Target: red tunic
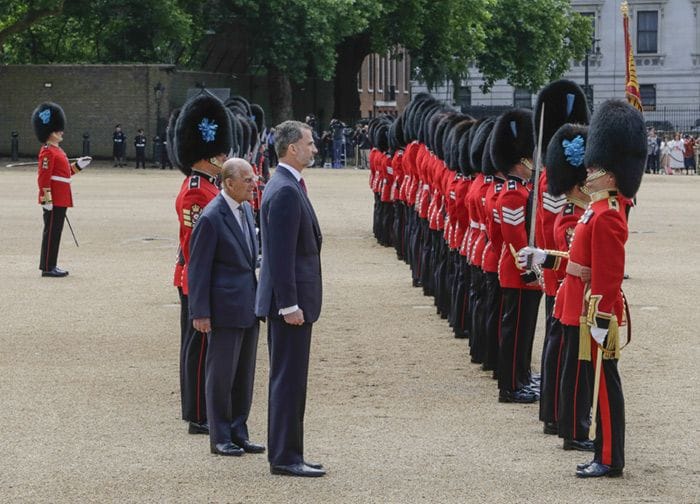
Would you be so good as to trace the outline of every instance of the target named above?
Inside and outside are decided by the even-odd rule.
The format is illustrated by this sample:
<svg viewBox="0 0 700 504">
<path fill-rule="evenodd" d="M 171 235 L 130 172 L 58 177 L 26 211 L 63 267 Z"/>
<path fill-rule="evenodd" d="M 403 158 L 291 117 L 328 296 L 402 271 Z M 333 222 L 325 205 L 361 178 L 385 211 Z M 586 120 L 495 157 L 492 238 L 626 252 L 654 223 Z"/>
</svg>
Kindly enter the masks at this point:
<svg viewBox="0 0 700 504">
<path fill-rule="evenodd" d="M 178 260 L 175 267 L 174 286 L 183 288 L 183 294 L 188 295 L 187 276 L 187 270 L 190 257 L 190 237 L 194 226 L 201 213 L 206 206 L 220 191 L 215 182 L 215 177 L 193 170 L 191 175 L 184 180 L 179 193 L 176 199 L 175 206 L 180 226 L 179 231 L 179 247 Z"/>
<path fill-rule="evenodd" d="M 485 220 L 486 234 L 488 242 L 484 249 L 482 263 L 482 269 L 484 272 L 497 273 L 499 260 L 502 246 L 501 223 L 499 215 L 496 206 L 497 199 L 501 192 L 504 186 L 505 180 L 499 177 L 494 177 L 493 183 L 489 184 L 485 197 L 485 212 L 484 216 Z"/>
<path fill-rule="evenodd" d="M 73 207 L 71 187 L 71 176 L 78 171 L 75 165 L 70 164 L 64 151 L 58 146 L 47 144 L 42 146 L 38 155 L 38 204 L 52 203 L 55 207 Z"/>
<path fill-rule="evenodd" d="M 562 211 L 557 216 L 554 223 L 553 233 L 554 241 L 554 250 L 565 252 L 569 251 L 573 237 L 575 228 L 579 219 L 586 209 L 587 203 L 577 199 L 567 199 L 567 202 Z M 545 269 L 544 271 L 552 271 L 556 276 L 559 285 L 565 276 L 566 266 L 568 262 L 567 258 L 562 258 L 558 268 L 555 270 L 549 270 Z"/>
<path fill-rule="evenodd" d="M 474 201 L 475 209 L 475 219 L 479 227 L 475 237 L 472 253 L 472 264 L 482 268 L 483 255 L 487 240 L 486 231 L 486 194 L 488 190 L 493 184 L 493 176 L 484 176 L 482 185 L 479 189 Z"/>
<path fill-rule="evenodd" d="M 592 195 L 590 204 L 579 220 L 574 232 L 574 237 L 569 253 L 569 260 L 579 265 L 591 268 L 589 318 L 592 325 L 601 328 L 607 328 L 612 316 L 616 316 L 619 326 L 624 324 L 623 312 L 624 308 L 621 289 L 624 274 L 625 256 L 624 246 L 628 237 L 626 208 L 631 202 L 614 191 L 601 191 Z M 565 325 L 578 326 L 584 307 L 585 283 L 578 277 L 567 273 L 556 297 L 554 315 Z"/>
<path fill-rule="evenodd" d="M 556 217 L 562 210 L 566 203 L 565 195 L 555 196 L 547 192 L 547 178 L 545 170 L 540 177 L 538 207 L 536 222 L 535 238 L 536 246 L 545 249 L 555 249 L 553 230 Z M 545 295 L 554 296 L 557 290 L 559 282 L 555 272 L 546 268 L 543 273 Z"/>
<path fill-rule="evenodd" d="M 466 196 L 467 207 L 469 214 L 469 228 L 466 239 L 466 255 L 470 264 L 473 264 L 473 250 L 480 231 L 479 222 L 479 212 L 478 207 L 481 189 L 484 183 L 484 175 L 479 173 L 474 179 Z"/>
<path fill-rule="evenodd" d="M 514 176 L 509 176 L 505 186 L 498 198 L 496 205 L 501 221 L 501 229 L 503 241 L 498 270 L 500 283 L 502 288 L 507 288 L 537 290 L 540 288 L 538 284 L 528 285 L 524 282 L 522 276 L 525 272 L 519 268 L 517 261 L 517 252 L 528 244 L 528 236 L 526 227 L 528 198 L 531 191 L 531 183 Z"/>
</svg>

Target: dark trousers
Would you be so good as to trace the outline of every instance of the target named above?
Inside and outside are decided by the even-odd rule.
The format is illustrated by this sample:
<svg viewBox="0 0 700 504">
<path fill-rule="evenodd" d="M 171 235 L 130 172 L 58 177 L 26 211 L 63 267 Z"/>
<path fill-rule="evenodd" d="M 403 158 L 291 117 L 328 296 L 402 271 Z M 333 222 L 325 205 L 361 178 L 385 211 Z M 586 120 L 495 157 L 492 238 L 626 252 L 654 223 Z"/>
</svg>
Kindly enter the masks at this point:
<svg viewBox="0 0 700 504">
<path fill-rule="evenodd" d="M 178 288 L 181 302 L 181 333 L 180 366 L 181 394 L 182 418 L 187 421 L 202 423 L 206 421 L 205 380 L 205 367 L 207 343 L 207 339 L 205 334 L 195 330 L 189 317 L 188 308 L 188 297 Z"/>
<path fill-rule="evenodd" d="M 484 316 L 483 299 L 485 286 L 485 282 L 483 272 L 481 268 L 477 266 L 471 266 L 471 280 L 469 290 L 469 300 L 471 316 L 470 349 L 471 361 L 475 363 L 483 363 L 485 354 Z"/>
<path fill-rule="evenodd" d="M 503 310 L 501 324 L 498 371 L 499 390 L 510 391 L 520 389 L 530 383 L 530 370 L 532 349 L 539 305 L 542 294 L 541 290 L 502 288 Z"/>
<path fill-rule="evenodd" d="M 247 421 L 252 403 L 259 325 L 256 321 L 254 326 L 245 329 L 239 328 L 213 328 L 208 335 L 208 343 L 206 357 L 206 378 L 205 382 L 207 415 L 210 433 L 210 442 L 214 444 L 231 442 L 238 443 L 249 439 Z"/>
<path fill-rule="evenodd" d="M 307 323 L 299 326 L 288 325 L 283 319 L 275 317 L 268 319 L 268 344 L 270 364 L 269 375 L 268 442 L 268 459 L 271 465 L 289 465 L 303 462 L 303 431 L 312 325 Z"/>
<path fill-rule="evenodd" d="M 469 338 L 471 327 L 471 313 L 469 309 L 469 288 L 471 276 L 471 268 L 464 256 L 459 255 L 456 277 L 456 286 L 453 292 L 454 320 L 453 330 L 456 338 Z"/>
<path fill-rule="evenodd" d="M 405 213 L 405 205 L 399 201 L 394 201 L 393 206 L 394 210 L 393 215 L 393 219 L 391 223 L 392 229 L 392 234 L 394 238 L 394 247 L 396 251 L 397 257 L 400 261 L 405 259 L 405 235 L 404 231 L 406 226 L 405 221 L 406 216 Z"/>
<path fill-rule="evenodd" d="M 145 169 L 146 167 L 145 162 L 146 164 L 145 148 L 136 148 L 136 168 L 139 168 L 139 164 L 140 165 Z"/>
<path fill-rule="evenodd" d="M 553 316 L 554 296 L 545 296 L 546 329 L 541 362 L 541 388 L 539 417 L 541 421 L 550 423 L 558 421 L 558 404 L 561 376 L 562 358 L 564 343 L 562 336 L 563 329 L 560 322 Z"/>
<path fill-rule="evenodd" d="M 485 356 L 483 366 L 484 370 L 492 370 L 496 371 L 498 367 L 499 341 L 499 332 L 502 304 L 500 284 L 498 280 L 498 274 L 494 272 L 484 272 L 485 280 L 485 294 L 483 306 L 484 316 L 484 334 Z"/>
<path fill-rule="evenodd" d="M 43 210 L 43 218 L 44 224 L 42 238 L 39 269 L 43 271 L 50 271 L 56 267 L 60 241 L 66 215 L 67 208 L 54 206 L 51 211 Z"/>
<path fill-rule="evenodd" d="M 598 403 L 596 437 L 594 442 L 595 450 L 594 460 L 617 469 L 622 469 L 624 465 L 625 422 L 624 403 L 621 381 L 617 367 L 618 363 L 617 359 L 603 359 L 600 380 Z M 597 354 L 597 345 L 591 337 L 591 351 L 594 367 Z"/>
<path fill-rule="evenodd" d="M 593 373 L 591 362 L 578 359 L 579 351 L 579 327 L 575 326 L 563 325 L 563 347 L 561 377 L 558 406 L 558 433 L 560 438 L 581 440 L 588 439 L 593 385 Z"/>
</svg>

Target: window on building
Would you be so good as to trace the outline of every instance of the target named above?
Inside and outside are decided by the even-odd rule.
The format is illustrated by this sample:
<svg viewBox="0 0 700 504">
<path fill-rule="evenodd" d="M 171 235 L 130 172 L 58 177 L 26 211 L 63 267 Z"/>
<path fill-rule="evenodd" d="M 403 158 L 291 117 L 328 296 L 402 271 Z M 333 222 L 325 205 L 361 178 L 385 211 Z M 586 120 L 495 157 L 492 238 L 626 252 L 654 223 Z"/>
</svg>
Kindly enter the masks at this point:
<svg viewBox="0 0 700 504">
<path fill-rule="evenodd" d="M 378 58 L 379 62 L 379 79 L 377 87 L 378 92 L 382 92 L 384 88 L 385 78 L 385 64 L 383 56 Z"/>
<path fill-rule="evenodd" d="M 645 111 L 652 111 L 656 110 L 656 84 L 640 84 L 640 93 L 642 105 Z"/>
<path fill-rule="evenodd" d="M 513 103 L 514 107 L 519 108 L 532 108 L 532 94 L 529 90 L 522 88 L 515 88 L 514 92 Z"/>
<path fill-rule="evenodd" d="M 463 113 L 465 108 L 471 106 L 471 86 L 458 86 L 455 91 L 455 99 L 456 105 L 460 107 Z"/>
<path fill-rule="evenodd" d="M 410 77 L 411 71 L 410 66 L 408 62 L 409 58 L 408 54 L 404 50 L 403 57 L 403 89 L 405 94 L 409 93 L 410 87 Z"/>
<path fill-rule="evenodd" d="M 375 54 L 371 54 L 367 57 L 368 67 L 368 91 L 373 91 L 375 87 L 376 72 L 375 71 Z"/>
<path fill-rule="evenodd" d="M 637 54 L 653 54 L 658 52 L 658 11 L 637 11 Z"/>
<path fill-rule="evenodd" d="M 363 74 L 362 69 L 363 65 L 361 65 L 359 71 L 357 75 L 357 86 L 358 92 L 362 92 L 363 87 L 362 78 Z"/>
</svg>

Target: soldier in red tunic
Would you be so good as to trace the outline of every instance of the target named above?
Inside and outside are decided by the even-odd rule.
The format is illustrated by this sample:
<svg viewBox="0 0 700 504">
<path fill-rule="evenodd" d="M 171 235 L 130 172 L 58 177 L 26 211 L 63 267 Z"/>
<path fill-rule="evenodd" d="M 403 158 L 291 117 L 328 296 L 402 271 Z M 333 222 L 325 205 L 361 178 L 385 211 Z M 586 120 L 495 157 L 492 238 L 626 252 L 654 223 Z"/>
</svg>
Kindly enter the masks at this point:
<svg viewBox="0 0 700 504">
<path fill-rule="evenodd" d="M 182 416 L 189 423 L 188 429 L 190 434 L 208 434 L 204 393 L 206 334 L 196 331 L 189 320 L 187 274 L 189 258 L 189 242 L 193 227 L 205 207 L 219 192 L 217 177 L 232 147 L 231 120 L 228 112 L 219 99 L 205 91 L 185 103 L 176 119 L 172 133 L 174 138 L 174 153 L 178 165 L 186 176 L 175 203 L 179 224 L 179 259 L 176 272 L 175 284 L 178 288 L 181 301 L 181 319 L 182 327 L 180 359 Z"/>
<path fill-rule="evenodd" d="M 498 267 L 500 284 L 502 289 L 502 306 L 498 372 L 499 402 L 531 403 L 538 400 L 538 394 L 531 389 L 531 357 L 539 304 L 542 294 L 537 277 L 533 271 L 525 270 L 518 265 L 517 251 L 527 245 L 529 216 L 528 202 L 531 190 L 530 178 L 533 172 L 532 155 L 534 148 L 532 112 L 520 109 L 514 109 L 501 115 L 495 124 L 491 144 L 491 155 L 495 168 L 505 174 L 508 179 L 496 203 L 503 241 Z"/>
<path fill-rule="evenodd" d="M 541 360 L 541 391 L 539 416 L 546 434 L 557 434 L 557 410 L 559 378 L 561 374 L 560 348 L 562 344 L 560 322 L 553 317 L 554 298 L 560 282 L 555 271 L 545 269 L 542 274 L 545 297 L 545 336 Z M 575 83 L 569 80 L 558 80 L 547 85 L 538 95 L 533 117 L 536 143 L 540 144 L 537 138 L 540 130 L 540 120 L 543 119 L 541 143 L 544 156 L 553 135 L 564 123 L 589 124 L 589 110 L 583 90 Z M 548 249 L 555 249 L 554 238 L 554 221 L 567 203 L 564 192 L 553 193 L 547 188 L 550 171 L 547 161 L 543 159 L 543 170 L 539 180 L 539 190 L 538 207 L 536 215 L 536 231 L 535 242 L 538 247 Z M 556 174 L 560 177 L 571 174 L 573 169 L 569 164 L 562 168 L 564 174 Z M 562 149 L 560 140 L 554 152 L 560 153 Z M 544 118 L 541 112 L 544 107 Z M 556 159 L 563 159 L 563 155 Z M 571 188 L 565 187 L 567 191 Z"/>
<path fill-rule="evenodd" d="M 66 122 L 64 111 L 55 103 L 47 102 L 39 105 L 32 114 L 32 122 L 36 138 L 43 144 L 38 155 L 38 203 L 42 206 L 44 226 L 43 230 L 39 268 L 42 272 L 42 277 L 66 277 L 69 272 L 57 267 L 57 260 L 61 236 L 67 209 L 73 206 L 71 187 L 72 175 L 82 170 L 91 162 L 91 157 L 80 157 L 72 165 L 59 145 L 62 141 Z"/>
<path fill-rule="evenodd" d="M 591 202 L 577 224 L 568 257 L 566 276 L 557 294 L 554 314 L 565 325 L 580 325 L 581 335 L 579 358 L 601 366 L 595 437 L 595 453 L 592 462 L 577 465 L 577 476 L 584 478 L 606 476 L 613 477 L 622 475 L 624 464 L 625 421 L 624 414 L 624 401 L 617 364 L 620 353 L 619 327 L 626 325 L 625 304 L 621 289 L 625 263 L 625 245 L 628 235 L 626 212 L 641 183 L 646 157 L 646 131 L 642 114 L 625 102 L 610 100 L 600 105 L 594 114 L 589 131 L 584 163 L 587 169 L 586 189 L 591 195 Z M 563 255 L 529 247 L 518 254 L 521 262 L 531 261 L 555 268 Z M 602 362 L 596 362 L 599 348 Z"/>
</svg>

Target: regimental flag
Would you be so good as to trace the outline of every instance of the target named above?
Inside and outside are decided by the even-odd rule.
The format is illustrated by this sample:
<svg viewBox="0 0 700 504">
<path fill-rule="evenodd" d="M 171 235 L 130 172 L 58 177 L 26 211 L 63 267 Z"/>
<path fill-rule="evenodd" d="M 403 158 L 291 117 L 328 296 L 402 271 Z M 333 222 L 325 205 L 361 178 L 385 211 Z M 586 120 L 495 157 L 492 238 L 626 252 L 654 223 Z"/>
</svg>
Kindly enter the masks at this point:
<svg viewBox="0 0 700 504">
<path fill-rule="evenodd" d="M 625 41 L 626 70 L 625 93 L 627 101 L 634 107 L 641 112 L 643 112 L 640 90 L 637 78 L 636 67 L 632 49 L 629 28 L 629 18 L 628 14 L 629 10 L 628 3 L 624 0 L 622 3 L 621 8 Z"/>
</svg>

